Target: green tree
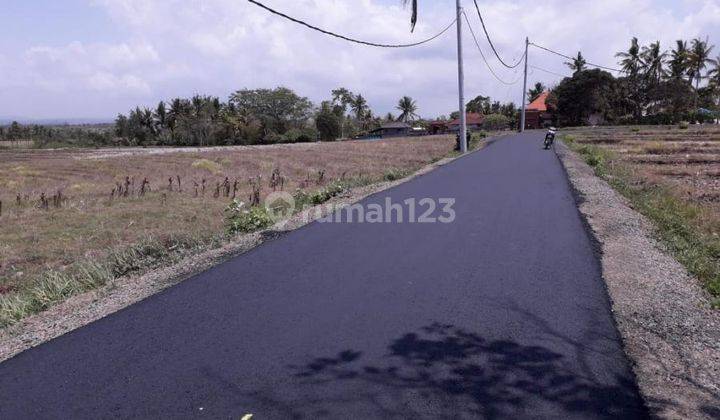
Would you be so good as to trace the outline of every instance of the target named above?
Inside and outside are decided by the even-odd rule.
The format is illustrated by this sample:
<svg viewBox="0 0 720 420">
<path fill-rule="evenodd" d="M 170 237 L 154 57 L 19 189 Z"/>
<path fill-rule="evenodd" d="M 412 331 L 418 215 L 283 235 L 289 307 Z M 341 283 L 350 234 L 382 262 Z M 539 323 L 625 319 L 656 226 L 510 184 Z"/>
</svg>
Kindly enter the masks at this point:
<svg viewBox="0 0 720 420">
<path fill-rule="evenodd" d="M 581 52 L 578 52 L 577 57 L 573 58 L 571 62 L 565 62 L 565 65 L 569 67 L 575 74 L 579 73 L 585 70 L 587 62 L 583 57 Z"/>
<path fill-rule="evenodd" d="M 534 86 L 530 89 L 529 89 L 527 93 L 528 97 L 530 103 L 538 97 L 547 89 L 545 85 L 544 84 L 540 82 L 536 82 Z"/>
<path fill-rule="evenodd" d="M 331 91 L 332 96 L 333 100 L 333 108 L 336 113 L 340 117 L 341 129 L 341 137 L 345 137 L 346 116 L 348 105 L 350 105 L 353 101 L 354 96 L 352 92 L 345 88 L 341 87 Z"/>
<path fill-rule="evenodd" d="M 353 102 L 354 94 L 345 88 L 341 87 L 331 91 L 333 99 L 333 105 L 342 107 L 342 115 L 344 116 L 347 111 L 347 107 Z"/>
<path fill-rule="evenodd" d="M 557 109 L 561 124 L 566 125 L 586 125 L 591 116 L 601 116 L 606 120 L 613 120 L 616 112 L 617 88 L 616 80 L 610 73 L 597 69 L 578 72 L 571 78 L 565 78 L 553 91 L 557 98 Z"/>
<path fill-rule="evenodd" d="M 715 58 L 717 59 L 712 60 L 713 68 L 708 71 L 709 87 L 715 99 L 714 107 L 716 111 L 720 112 L 720 54 Z"/>
<path fill-rule="evenodd" d="M 665 61 L 667 54 L 666 52 L 661 51 L 660 42 L 656 41 L 648 46 L 643 48 L 641 55 L 645 77 L 654 84 L 658 84 L 667 73 L 664 67 Z"/>
<path fill-rule="evenodd" d="M 370 111 L 366 100 L 360 93 L 352 98 L 350 105 L 355 115 L 356 120 L 361 121 L 365 119 L 366 113 Z"/>
<path fill-rule="evenodd" d="M 500 114 L 491 114 L 486 116 L 483 125 L 484 128 L 490 130 L 500 130 L 508 128 L 511 124 L 511 120 L 507 116 Z"/>
<path fill-rule="evenodd" d="M 615 57 L 621 58 L 620 64 L 623 70 L 628 76 L 633 77 L 637 76 L 642 65 L 642 60 L 640 54 L 640 49 L 637 37 L 632 37 L 631 44 L 627 52 L 618 52 Z"/>
<path fill-rule="evenodd" d="M 642 77 L 640 73 L 645 65 L 637 37 L 633 37 L 627 52 L 618 52 L 615 56 L 621 59 L 619 63 L 626 76 L 622 79 L 620 79 L 619 84 L 626 92 L 625 102 L 629 109 L 633 120 L 638 124 L 642 118 L 643 110 L 647 104 L 647 78 Z"/>
<path fill-rule="evenodd" d="M 155 118 L 159 127 L 159 128 L 163 129 L 167 128 L 167 113 L 165 104 L 162 100 L 157 106 L 155 113 Z"/>
<path fill-rule="evenodd" d="M 709 46 L 707 42 L 696 38 L 692 42 L 692 46 L 688 56 L 688 74 L 691 81 L 695 80 L 695 88 L 697 92 L 700 82 L 704 77 L 701 72 L 713 61 L 710 58 L 710 54 L 714 47 L 715 46 Z"/>
<path fill-rule="evenodd" d="M 485 96 L 479 95 L 473 99 L 466 104 L 466 112 L 470 113 L 474 113 L 491 114 L 491 105 L 490 96 Z"/>
<path fill-rule="evenodd" d="M 121 137 L 125 137 L 125 138 L 129 136 L 129 129 L 128 118 L 122 114 L 118 114 L 115 120 L 115 125 L 114 132 L 116 136 Z"/>
<path fill-rule="evenodd" d="M 7 136 L 9 140 L 19 140 L 22 135 L 22 126 L 16 121 L 12 121 L 12 122 L 9 127 Z"/>
<path fill-rule="evenodd" d="M 670 78 L 652 87 L 647 95 L 651 98 L 650 106 L 647 107 L 647 113 L 658 122 L 677 123 L 686 118 L 686 114 L 692 112 L 697 94 L 689 82 L 683 79 Z"/>
<path fill-rule="evenodd" d="M 687 45 L 687 41 L 681 40 L 677 40 L 675 49 L 671 50 L 670 71 L 669 76 L 674 79 L 681 80 L 688 75 L 688 65 L 689 53 Z"/>
<path fill-rule="evenodd" d="M 284 87 L 280 87 L 273 89 L 245 89 L 237 91 L 230 96 L 230 102 L 239 110 L 244 110 L 255 116 L 262 122 L 266 135 L 270 133 L 283 134 L 290 128 L 300 128 L 305 126 L 311 115 L 313 107 L 311 102 L 307 98 L 298 96 L 294 91 Z"/>
<path fill-rule="evenodd" d="M 341 134 L 341 119 L 333 109 L 331 103 L 327 101 L 324 101 L 315 117 L 316 128 L 317 128 L 321 141 L 335 141 Z"/>
<path fill-rule="evenodd" d="M 399 100 L 397 107 L 395 108 L 401 112 L 398 118 L 398 121 L 406 122 L 411 121 L 419 116 L 415 113 L 418 109 L 415 101 L 411 97 L 405 96 Z"/>
</svg>

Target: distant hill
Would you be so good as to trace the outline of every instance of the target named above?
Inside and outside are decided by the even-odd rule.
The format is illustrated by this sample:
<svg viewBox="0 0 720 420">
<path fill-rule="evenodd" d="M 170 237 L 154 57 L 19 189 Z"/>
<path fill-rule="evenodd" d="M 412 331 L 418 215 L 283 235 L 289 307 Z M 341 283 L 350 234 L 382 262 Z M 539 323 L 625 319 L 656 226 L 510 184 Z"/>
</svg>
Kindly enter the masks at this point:
<svg viewBox="0 0 720 420">
<path fill-rule="evenodd" d="M 0 125 L 8 125 L 15 121 L 24 125 L 30 125 L 34 124 L 41 125 L 84 125 L 107 124 L 111 124 L 115 121 L 111 118 L 32 118 L 20 117 L 0 116 Z"/>
</svg>

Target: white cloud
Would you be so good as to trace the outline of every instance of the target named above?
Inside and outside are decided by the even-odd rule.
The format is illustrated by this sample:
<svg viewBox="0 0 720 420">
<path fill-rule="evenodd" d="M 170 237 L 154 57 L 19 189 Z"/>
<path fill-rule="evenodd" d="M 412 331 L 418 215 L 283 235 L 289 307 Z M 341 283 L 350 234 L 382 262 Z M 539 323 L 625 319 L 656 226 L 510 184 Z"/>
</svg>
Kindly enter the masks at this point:
<svg viewBox="0 0 720 420">
<path fill-rule="evenodd" d="M 454 29 L 433 43 L 409 50 L 387 50 L 354 45 L 312 31 L 279 18 L 242 0 L 93 0 L 109 14 L 124 38 L 114 44 L 82 40 L 58 47 L 50 41 L 27 50 L 23 57 L 13 58 L 11 67 L 0 64 L 0 74 L 13 73 L 3 84 L 45 90 L 54 95 L 72 94 L 74 101 L 68 108 L 76 115 L 88 115 L 99 110 L 97 104 L 110 97 L 102 111 L 110 115 L 138 104 L 149 104 L 175 96 L 205 93 L 226 97 L 233 89 L 285 85 L 316 101 L 327 98 L 331 89 L 340 85 L 364 94 L 378 113 L 390 112 L 400 95 L 416 97 L 423 115 L 446 114 L 457 107 L 457 86 Z M 541 4 L 531 0 L 513 1 L 481 1 L 488 28 L 502 54 L 509 60 L 520 57 L 526 33 L 534 41 L 572 55 L 580 49 L 590 61 L 615 66 L 614 53 L 627 47 L 631 36 L 638 36 L 643 43 L 659 40 L 669 49 L 676 39 L 708 35 L 712 42 L 720 44 L 720 2 L 716 0 L 687 0 L 670 5 L 667 0 L 619 0 L 593 1 L 547 0 Z M 361 39 L 384 42 L 409 42 L 429 37 L 454 18 L 454 0 L 421 1 L 420 23 L 414 34 L 409 33 L 409 13 L 400 7 L 400 0 L 264 0 L 270 6 L 324 28 Z M 487 71 L 466 31 L 465 43 L 467 98 L 481 93 L 505 101 L 520 101 L 521 88 L 501 85 Z M 560 58 L 532 49 L 530 63 L 557 72 L 568 73 Z M 471 0 L 464 0 L 466 11 L 479 37 L 483 35 Z M 506 80 L 518 79 L 517 70 L 503 70 L 494 59 L 490 62 Z M 548 85 L 559 78 L 533 70 L 530 83 L 540 79 Z M 487 44 L 481 39 L 485 52 L 491 54 Z M 82 105 L 84 96 L 92 107 Z"/>
</svg>

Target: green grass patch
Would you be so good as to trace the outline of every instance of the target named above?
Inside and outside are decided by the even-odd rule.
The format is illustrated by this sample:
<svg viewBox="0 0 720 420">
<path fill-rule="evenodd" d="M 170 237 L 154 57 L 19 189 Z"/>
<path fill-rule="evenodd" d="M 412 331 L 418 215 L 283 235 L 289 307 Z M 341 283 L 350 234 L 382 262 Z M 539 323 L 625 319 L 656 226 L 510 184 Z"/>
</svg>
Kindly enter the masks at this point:
<svg viewBox="0 0 720 420">
<path fill-rule="evenodd" d="M 269 214 L 265 206 L 258 206 L 250 207 L 238 200 L 233 200 L 226 209 L 226 232 L 230 235 L 241 233 L 251 233 L 268 227 L 273 224 L 273 220 Z"/>
<path fill-rule="evenodd" d="M 383 177 L 384 181 L 395 181 L 404 178 L 408 176 L 414 171 L 411 170 L 395 169 L 391 169 L 387 171 L 386 171 Z"/>
<path fill-rule="evenodd" d="M 13 292 L 0 297 L 0 327 L 9 326 L 28 316 L 42 311 L 72 296 L 106 285 L 123 276 L 174 263 L 190 253 L 209 248 L 219 243 L 218 239 L 213 237 L 203 238 L 181 235 L 174 235 L 163 238 L 148 238 L 132 246 L 112 251 L 102 259 L 89 259 L 77 262 L 62 270 L 48 270 L 39 275 L 32 286 L 19 292 Z"/>
<path fill-rule="evenodd" d="M 720 238 L 707 228 L 704 215 L 709 210 L 678 196 L 670 187 L 646 182 L 636 176 L 629 168 L 618 161 L 612 153 L 598 146 L 578 145 L 569 142 L 569 147 L 580 155 L 586 163 L 594 168 L 596 175 L 607 181 L 612 187 L 629 200 L 634 208 L 652 221 L 656 229 L 656 235 L 678 261 L 693 275 L 697 277 L 714 298 L 713 303 L 715 307 L 720 307 Z"/>
<path fill-rule="evenodd" d="M 222 172 L 222 164 L 206 159 L 200 159 L 193 162 L 191 166 L 197 169 L 202 169 L 207 171 L 212 174 L 216 175 Z"/>
</svg>

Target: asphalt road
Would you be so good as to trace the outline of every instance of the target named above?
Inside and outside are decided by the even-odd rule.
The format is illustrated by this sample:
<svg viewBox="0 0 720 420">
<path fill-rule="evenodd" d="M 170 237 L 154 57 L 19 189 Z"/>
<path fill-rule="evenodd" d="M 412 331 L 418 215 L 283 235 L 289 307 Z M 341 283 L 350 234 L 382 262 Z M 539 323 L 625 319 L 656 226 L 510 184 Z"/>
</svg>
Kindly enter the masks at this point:
<svg viewBox="0 0 720 420">
<path fill-rule="evenodd" d="M 542 132 L 509 137 L 419 178 L 366 199 L 363 204 L 384 203 L 387 196 L 398 204 L 409 198 L 455 198 L 456 220 L 452 223 L 314 223 L 268 243 L 115 314 L 24 353 L 0 365 L 0 419 L 74 418 L 238 418 L 252 412 L 255 419 L 326 418 L 642 418 L 646 415 L 610 312 L 599 264 L 578 213 L 566 178 L 554 152 L 541 150 Z"/>
</svg>

